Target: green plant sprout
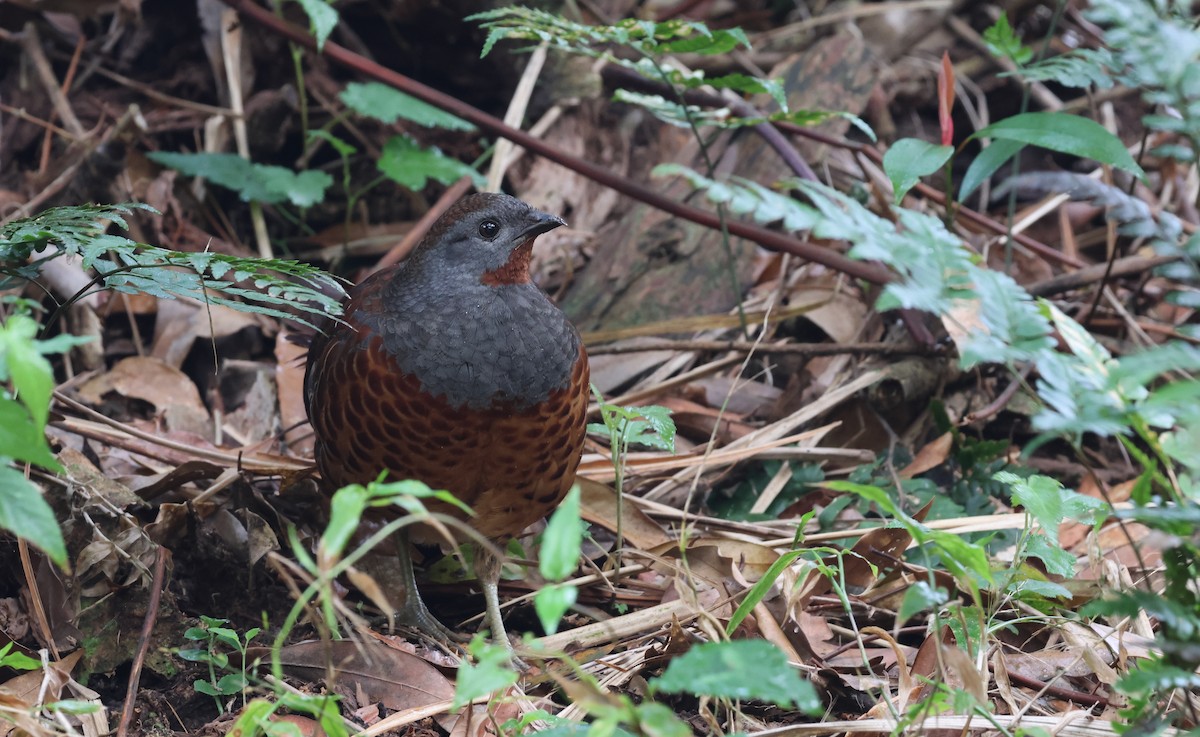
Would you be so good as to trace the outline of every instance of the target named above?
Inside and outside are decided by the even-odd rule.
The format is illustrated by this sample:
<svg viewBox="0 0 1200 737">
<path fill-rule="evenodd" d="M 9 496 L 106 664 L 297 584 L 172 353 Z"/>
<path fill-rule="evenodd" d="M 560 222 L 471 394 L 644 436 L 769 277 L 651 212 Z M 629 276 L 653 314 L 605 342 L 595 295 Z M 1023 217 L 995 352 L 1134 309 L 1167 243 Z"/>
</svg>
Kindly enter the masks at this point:
<svg viewBox="0 0 1200 737">
<path fill-rule="evenodd" d="M 591 387 L 600 409 L 601 423 L 588 423 L 587 432 L 608 436 L 610 447 L 610 460 L 614 467 L 617 502 L 617 544 L 615 558 L 615 568 L 620 569 L 623 543 L 622 517 L 623 513 L 624 477 L 627 454 L 631 445 L 640 445 L 673 453 L 676 428 L 667 408 L 659 406 L 623 407 L 605 402 L 594 383 Z"/>
<path fill-rule="evenodd" d="M 228 620 L 201 615 L 201 626 L 188 628 L 184 634 L 185 638 L 202 646 L 191 648 L 181 648 L 176 652 L 182 659 L 206 664 L 209 674 L 208 680 L 198 680 L 193 683 L 197 692 L 213 697 L 220 712 L 225 713 L 222 698 L 241 694 L 245 707 L 245 691 L 249 685 L 248 673 L 249 669 L 246 659 L 247 650 L 252 640 L 261 632 L 261 628 L 250 628 L 241 635 L 234 629 L 226 627 Z M 236 654 L 237 663 L 231 667 L 229 652 Z"/>
</svg>

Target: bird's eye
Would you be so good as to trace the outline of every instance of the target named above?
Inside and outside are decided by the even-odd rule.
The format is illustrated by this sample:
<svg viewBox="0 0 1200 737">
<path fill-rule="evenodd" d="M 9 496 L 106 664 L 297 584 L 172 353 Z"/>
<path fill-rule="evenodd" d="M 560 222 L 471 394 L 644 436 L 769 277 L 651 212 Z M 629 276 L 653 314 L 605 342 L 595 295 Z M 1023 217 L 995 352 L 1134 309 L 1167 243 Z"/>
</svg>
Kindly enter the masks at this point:
<svg viewBox="0 0 1200 737">
<path fill-rule="evenodd" d="M 498 234 L 500 230 L 500 226 L 498 222 L 492 219 L 488 219 L 481 222 L 478 229 L 478 232 L 480 236 L 488 240 L 494 239 Z"/>
</svg>

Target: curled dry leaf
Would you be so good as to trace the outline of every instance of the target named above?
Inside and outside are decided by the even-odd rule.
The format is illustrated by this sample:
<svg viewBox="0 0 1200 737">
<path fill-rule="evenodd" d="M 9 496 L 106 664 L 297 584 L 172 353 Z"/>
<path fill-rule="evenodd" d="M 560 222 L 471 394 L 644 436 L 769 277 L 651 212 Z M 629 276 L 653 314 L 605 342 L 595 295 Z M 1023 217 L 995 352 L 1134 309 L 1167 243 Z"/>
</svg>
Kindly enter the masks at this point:
<svg viewBox="0 0 1200 737">
<path fill-rule="evenodd" d="M 79 397 L 93 406 L 100 406 L 107 395 L 114 392 L 121 397 L 141 400 L 152 405 L 165 422 L 168 430 L 190 432 L 202 435 L 211 435 L 211 418 L 194 383 L 186 374 L 156 358 L 135 356 L 121 360 L 109 371 L 84 382 L 78 389 Z"/>
<path fill-rule="evenodd" d="M 381 701 L 390 711 L 399 711 L 451 700 L 455 686 L 437 668 L 416 655 L 389 647 L 374 639 L 359 643 L 344 640 L 332 642 L 308 641 L 284 647 L 279 655 L 285 672 L 295 677 L 312 682 L 324 680 L 327 664 L 332 663 L 336 680 L 328 686 L 337 693 L 345 695 L 363 694 L 370 701 Z"/>
</svg>

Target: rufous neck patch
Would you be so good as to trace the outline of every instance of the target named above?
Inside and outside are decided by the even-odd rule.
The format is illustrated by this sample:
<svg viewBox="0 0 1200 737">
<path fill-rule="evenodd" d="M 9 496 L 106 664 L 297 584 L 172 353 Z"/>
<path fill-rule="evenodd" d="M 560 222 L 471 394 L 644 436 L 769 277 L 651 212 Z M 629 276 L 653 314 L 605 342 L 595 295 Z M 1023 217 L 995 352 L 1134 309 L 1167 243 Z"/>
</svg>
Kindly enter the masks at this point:
<svg viewBox="0 0 1200 737">
<path fill-rule="evenodd" d="M 530 279 L 529 268 L 534 238 L 530 238 L 513 250 L 507 262 L 498 268 L 484 273 L 481 279 L 481 283 L 492 286 L 528 283 Z"/>
</svg>

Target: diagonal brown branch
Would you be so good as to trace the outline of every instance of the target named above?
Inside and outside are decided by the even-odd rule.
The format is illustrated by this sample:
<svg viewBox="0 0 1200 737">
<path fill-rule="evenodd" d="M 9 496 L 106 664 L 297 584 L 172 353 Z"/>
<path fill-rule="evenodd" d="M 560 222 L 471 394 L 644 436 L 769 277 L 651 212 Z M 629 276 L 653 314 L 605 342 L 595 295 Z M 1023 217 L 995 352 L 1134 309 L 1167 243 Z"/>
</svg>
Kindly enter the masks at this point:
<svg viewBox="0 0 1200 737">
<path fill-rule="evenodd" d="M 675 216 L 715 229 L 722 227 L 717 216 L 713 213 L 672 200 L 646 186 L 616 174 L 596 164 L 568 154 L 525 132 L 507 125 L 500 120 L 444 93 L 417 82 L 332 42 L 326 42 L 322 52 L 326 58 L 467 120 L 486 132 L 506 138 L 534 153 L 572 170 L 590 179 Z M 840 253 L 758 226 L 739 221 L 730 221 L 727 228 L 732 235 L 753 241 L 771 250 L 793 254 L 873 284 L 887 284 L 895 278 L 892 274 L 880 266 L 852 260 Z M 305 48 L 315 51 L 315 41 L 306 31 L 275 16 L 250 0 L 221 0 L 250 20 Z"/>
</svg>

